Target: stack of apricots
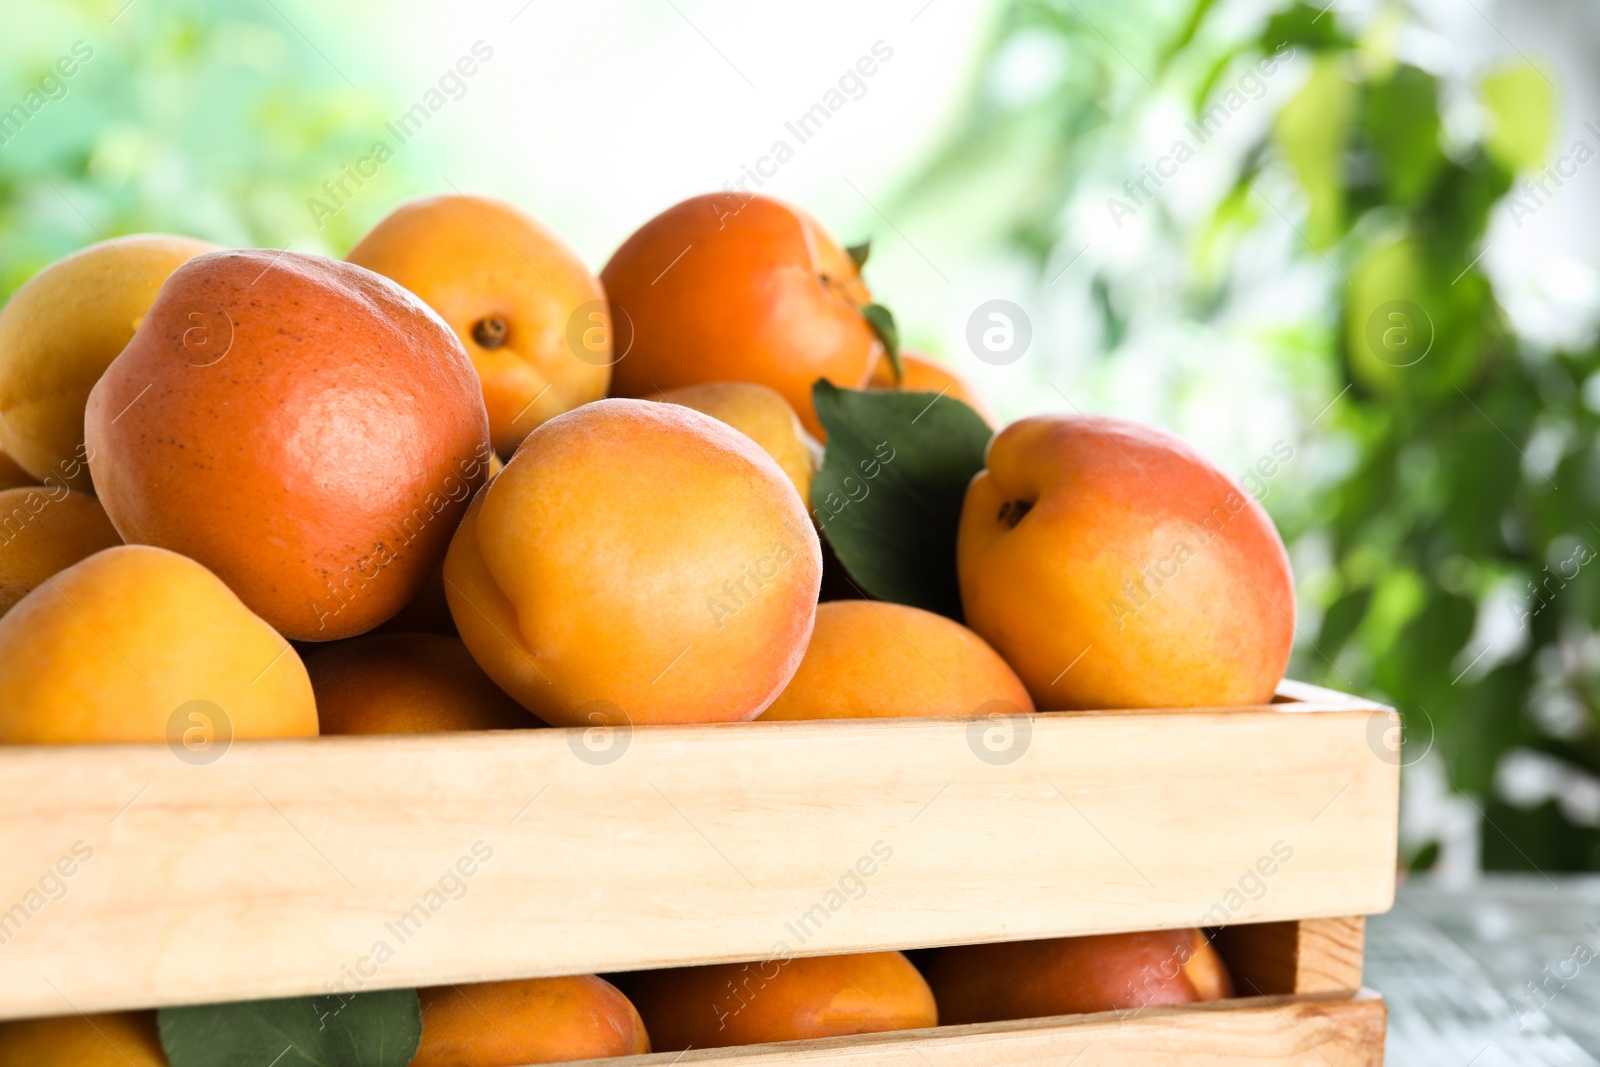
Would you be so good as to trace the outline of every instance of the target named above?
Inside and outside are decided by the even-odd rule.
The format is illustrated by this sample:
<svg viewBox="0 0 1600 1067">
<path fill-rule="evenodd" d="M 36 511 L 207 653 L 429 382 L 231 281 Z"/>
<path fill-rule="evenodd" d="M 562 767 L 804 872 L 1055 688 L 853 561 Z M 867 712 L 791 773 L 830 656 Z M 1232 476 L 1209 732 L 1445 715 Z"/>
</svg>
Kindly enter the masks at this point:
<svg viewBox="0 0 1600 1067">
<path fill-rule="evenodd" d="M 1043 414 L 998 429 L 964 498 L 954 560 L 964 621 L 855 593 L 821 602 L 827 554 L 809 501 L 825 438 L 812 387 L 916 391 L 996 420 L 972 387 L 935 361 L 893 351 L 854 249 L 842 247 L 808 214 L 770 198 L 729 192 L 691 198 L 642 224 L 596 276 L 556 235 L 514 205 L 478 196 L 438 196 L 401 204 L 339 260 L 288 251 L 220 248 L 189 237 L 143 233 L 94 244 L 39 271 L 0 313 L 0 744 L 168 742 L 180 709 L 200 700 L 225 712 L 234 738 L 910 716 L 1268 703 L 1284 673 L 1293 636 L 1294 588 L 1282 540 L 1254 496 L 1180 439 L 1111 417 Z M 1203 932 L 1191 929 L 883 953 L 424 988 L 418 1067 L 492 1067 L 1194 1002 L 1232 996 L 1228 974 Z M 0 1065 L 166 1065 L 153 1012 L 0 1023 Z M 1226 501 L 1203 552 L 1188 544 Z"/>
</svg>

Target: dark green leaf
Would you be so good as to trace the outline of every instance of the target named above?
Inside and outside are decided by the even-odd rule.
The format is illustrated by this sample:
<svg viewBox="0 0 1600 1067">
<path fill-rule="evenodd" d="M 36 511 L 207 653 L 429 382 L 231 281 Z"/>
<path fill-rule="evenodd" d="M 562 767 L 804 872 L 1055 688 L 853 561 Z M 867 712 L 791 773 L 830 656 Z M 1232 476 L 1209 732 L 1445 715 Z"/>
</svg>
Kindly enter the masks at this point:
<svg viewBox="0 0 1600 1067">
<path fill-rule="evenodd" d="M 162 1009 L 157 1016 L 162 1043 L 172 1067 L 234 1067 L 241 1064 L 272 1064 L 276 1067 L 408 1067 L 419 1046 L 422 1026 L 419 1000 L 414 989 L 240 1002 Z"/>
<path fill-rule="evenodd" d="M 1337 16 L 1331 9 L 1332 5 L 1325 7 L 1300 3 L 1271 16 L 1260 38 L 1263 48 L 1270 53 L 1285 44 L 1314 51 L 1322 51 L 1353 48 L 1354 41 L 1339 28 Z"/>
<path fill-rule="evenodd" d="M 858 270 L 864 267 L 870 255 L 871 249 L 871 240 L 869 239 L 858 244 L 846 247 L 846 251 Z"/>
<path fill-rule="evenodd" d="M 899 355 L 899 333 L 893 314 L 883 305 L 873 303 L 862 308 L 862 313 L 882 343 L 892 366 L 896 385 L 902 380 L 903 373 Z"/>
<path fill-rule="evenodd" d="M 1430 870 L 1437 862 L 1442 848 L 1437 841 L 1431 841 L 1419 849 L 1406 866 L 1409 871 L 1414 873 Z"/>
<path fill-rule="evenodd" d="M 931 610 L 958 620 L 962 617 L 955 557 L 956 534 L 967 485 L 983 465 L 991 430 L 969 406 L 941 394 L 882 390 L 842 390 L 823 380 L 812 388 L 817 414 L 828 434 L 824 459 L 811 487 L 814 518 L 856 586 L 868 596 Z"/>
<path fill-rule="evenodd" d="M 1415 67 L 1401 64 L 1388 79 L 1371 85 L 1367 99 L 1365 124 L 1380 158 L 1391 200 L 1404 205 L 1416 204 L 1428 190 L 1445 161 L 1439 140 L 1440 126 L 1437 83 L 1434 77 Z"/>
</svg>

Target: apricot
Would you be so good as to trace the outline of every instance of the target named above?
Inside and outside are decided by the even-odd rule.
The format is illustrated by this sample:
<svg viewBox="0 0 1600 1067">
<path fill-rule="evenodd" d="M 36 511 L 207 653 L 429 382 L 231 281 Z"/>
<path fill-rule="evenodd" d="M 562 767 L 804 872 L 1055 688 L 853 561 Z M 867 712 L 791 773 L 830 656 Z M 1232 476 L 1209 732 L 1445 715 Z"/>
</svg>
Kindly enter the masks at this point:
<svg viewBox="0 0 1600 1067">
<path fill-rule="evenodd" d="M 591 974 L 567 977 L 506 981 L 419 989 L 423 1029 L 420 1047 L 409 1067 L 506 1067 L 638 1054 L 651 1052 L 651 1043 L 639 1015 L 627 998 L 610 983 Z"/>
<path fill-rule="evenodd" d="M 371 632 L 376 633 L 430 633 L 453 637 L 459 635 L 450 612 L 443 579 L 443 559 L 441 559 L 417 593 L 400 611 Z M 490 453 L 487 478 L 492 479 L 504 465 L 497 453 Z"/>
<path fill-rule="evenodd" d="M 1288 662 L 1294 631 L 1294 586 L 1284 545 L 1265 510 L 1239 484 L 1179 439 L 1149 427 L 1108 417 L 1039 416 L 1012 423 L 989 442 L 986 464 L 967 490 L 958 532 L 957 563 L 965 621 L 1015 668 L 1041 710 L 1249 705 L 1269 702 Z"/>
<path fill-rule="evenodd" d="M 304 660 L 314 693 L 323 734 L 420 733 L 486 729 L 512 729 L 540 724 L 486 676 L 459 639 L 432 634 L 366 635 L 313 651 Z"/>
<path fill-rule="evenodd" d="M 487 417 L 471 362 L 443 320 L 400 286 L 362 267 L 310 255 L 241 249 L 198 256 L 174 271 L 131 341 L 90 393 L 85 426 L 94 481 L 108 515 L 126 540 L 180 551 L 215 571 L 249 607 L 290 638 L 321 642 L 365 632 L 396 613 L 415 595 L 443 554 L 471 495 L 484 479 L 489 453 Z"/>
<path fill-rule="evenodd" d="M 28 593 L 51 576 L 94 553 L 123 543 L 95 497 L 63 488 L 38 488 L 0 489 L 0 616 L 9 610 Z"/>
<path fill-rule="evenodd" d="M 777 464 L 750 439 L 711 417 L 678 405 L 612 398 L 560 415 L 530 434 L 500 474 L 476 497 L 451 544 L 444 570 L 447 597 L 462 639 L 491 678 L 539 718 L 553 725 L 741 721 L 756 717 L 778 694 L 797 668 L 812 630 L 821 568 L 819 540 L 795 491 Z"/>
<path fill-rule="evenodd" d="M 20 487 L 40 485 L 41 481 L 22 468 L 10 455 L 0 452 L 0 489 L 8 489 Z"/>
<path fill-rule="evenodd" d="M 54 478 L 54 482 L 85 492 L 92 490 L 84 445 L 84 411 L 91 388 L 132 337 L 167 277 L 181 264 L 218 246 L 191 238 L 164 234 L 139 234 L 111 239 L 88 247 L 47 266 L 18 290 L 0 313 L 0 446 L 36 479 Z"/>
<path fill-rule="evenodd" d="M 1218 954 L 1199 930 L 1187 929 L 1103 935 L 948 948 L 937 951 L 925 971 L 946 1025 L 1065 1015 L 1190 1003 L 1232 997 L 1232 983 Z"/>
<path fill-rule="evenodd" d="M 813 635 L 797 672 L 775 702 L 760 717 L 765 720 L 786 719 L 858 718 L 1031 712 L 1035 709 L 1027 690 L 1011 668 L 976 633 L 941 615 L 905 605 L 861 600 L 838 600 L 819 604 Z"/>
<path fill-rule="evenodd" d="M 229 730 L 232 738 L 310 736 L 319 732 L 312 688 L 299 655 L 266 622 L 250 612 L 219 578 L 194 561 L 161 548 L 121 545 L 101 551 L 47 579 L 0 618 L 0 743 L 134 742 L 172 739 L 169 729 Z"/>
<path fill-rule="evenodd" d="M 989 404 L 967 380 L 941 364 L 916 354 L 902 351 L 899 355 L 902 373 L 897 383 L 892 365 L 886 354 L 878 360 L 867 387 L 871 389 L 934 393 L 958 400 L 968 405 L 990 426 L 998 426 L 998 420 Z"/>
<path fill-rule="evenodd" d="M 842 387 L 863 387 L 883 347 L 861 311 L 872 299 L 854 261 L 809 214 L 764 196 L 719 192 L 685 200 L 646 223 L 619 247 L 601 273 L 620 339 L 631 331 L 631 345 L 614 369 L 613 393 L 644 398 L 681 386 L 719 381 L 752 381 L 769 386 L 785 397 L 812 435 L 824 436 L 810 397 L 814 382 L 823 377 Z"/>
<path fill-rule="evenodd" d="M 0 1067 L 168 1067 L 168 1061 L 161 1047 L 154 1011 L 141 1011 L 25 1019 L 0 1022 Z"/>
<path fill-rule="evenodd" d="M 896 951 L 668 969 L 631 974 L 622 982 L 644 1020 L 656 1052 L 927 1028 L 938 1024 L 938 1010 L 927 983 L 905 955 Z"/>
<path fill-rule="evenodd" d="M 661 399 L 697 410 L 731 426 L 752 439 L 779 465 L 809 507 L 811 481 L 821 462 L 821 446 L 805 430 L 790 404 L 772 388 L 750 382 L 715 382 L 669 390 L 660 394 Z"/>
<path fill-rule="evenodd" d="M 470 356 L 480 381 L 494 450 L 508 457 L 528 432 L 554 416 L 607 394 L 613 360 L 609 314 L 601 284 L 570 248 L 532 217 L 509 203 L 482 196 L 444 195 L 411 200 L 392 211 L 355 245 L 346 259 L 390 278 L 420 297 L 448 323 Z"/>
</svg>

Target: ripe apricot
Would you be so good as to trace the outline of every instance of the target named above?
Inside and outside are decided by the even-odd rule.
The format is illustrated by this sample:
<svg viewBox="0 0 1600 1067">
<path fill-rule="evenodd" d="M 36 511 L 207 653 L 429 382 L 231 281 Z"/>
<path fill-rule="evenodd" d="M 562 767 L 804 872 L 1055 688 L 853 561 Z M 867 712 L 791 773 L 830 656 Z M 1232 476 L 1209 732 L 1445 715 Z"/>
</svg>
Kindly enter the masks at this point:
<svg viewBox="0 0 1600 1067">
<path fill-rule="evenodd" d="M 902 373 L 898 383 L 895 378 L 893 368 L 886 354 L 878 360 L 867 387 L 872 389 L 935 393 L 967 403 L 990 426 L 998 426 L 998 420 L 989 404 L 967 380 L 938 362 L 903 350 L 899 355 Z"/>
<path fill-rule="evenodd" d="M 414 733 L 530 727 L 540 724 L 486 676 L 459 639 L 432 634 L 396 633 L 363 636 L 313 651 L 304 661 L 314 691 L 322 734 Z"/>
<path fill-rule="evenodd" d="M 1035 708 L 1025 686 L 1012 670 L 976 633 L 941 615 L 905 605 L 861 600 L 837 600 L 819 604 L 813 634 L 799 669 L 775 702 L 761 715 L 762 720 L 1031 713 Z"/>
<path fill-rule="evenodd" d="M 611 377 L 612 356 L 609 317 L 601 284 L 570 248 L 532 217 L 509 203 L 482 196 L 444 195 L 411 200 L 395 209 L 358 242 L 346 259 L 391 278 L 421 298 L 447 322 L 469 354 L 480 379 L 494 450 L 508 457 L 527 433 L 555 415 L 604 396 Z"/>
<path fill-rule="evenodd" d="M 773 389 L 750 382 L 716 382 L 667 390 L 660 394 L 661 399 L 697 410 L 729 425 L 752 439 L 775 460 L 794 485 L 809 509 L 811 481 L 821 461 L 821 447 L 805 430 L 789 403 Z"/>
<path fill-rule="evenodd" d="M 21 599 L 49 577 L 96 552 L 123 543 L 95 497 L 63 488 L 37 488 L 0 489 L 0 616 L 11 609 Z"/>
<path fill-rule="evenodd" d="M 650 397 L 663 390 L 712 381 L 751 381 L 773 387 L 789 402 L 811 434 L 824 434 L 813 409 L 811 388 L 822 377 L 842 387 L 859 388 L 866 382 L 883 347 L 860 310 L 872 300 L 853 260 L 808 214 L 765 196 L 718 192 L 685 200 L 647 222 L 618 248 L 600 274 L 612 306 L 619 346 L 631 332 L 631 345 L 614 369 L 613 390 L 617 396 Z"/>
<path fill-rule="evenodd" d="M 505 981 L 420 989 L 423 1031 L 420 1047 L 409 1067 L 505 1067 L 641 1054 L 651 1051 L 650 1039 L 632 1002 L 608 982 L 592 974 L 567 977 Z"/>
<path fill-rule="evenodd" d="M 556 417 L 530 434 L 500 474 L 477 496 L 454 537 L 445 564 L 446 593 L 462 638 L 489 676 L 539 718 L 553 725 L 741 721 L 754 718 L 777 696 L 797 667 L 812 629 L 821 567 L 819 539 L 791 485 L 777 464 L 750 439 L 711 417 L 678 405 L 611 398 Z"/>
<path fill-rule="evenodd" d="M 169 740 L 169 729 L 229 730 L 234 738 L 309 736 L 318 733 L 313 693 L 301 659 L 279 634 L 253 613 L 216 576 L 192 560 L 161 548 L 129 545 L 105 549 L 49 578 L 0 618 L 0 743 L 71 743 Z"/>
<path fill-rule="evenodd" d="M 217 247 L 204 241 L 167 234 L 138 234 L 111 239 L 88 247 L 46 267 L 18 290 L 0 313 L 0 446 L 33 476 L 84 491 L 92 490 L 84 441 L 84 411 L 91 388 L 132 337 L 167 277 L 183 262 Z"/>
<path fill-rule="evenodd" d="M 400 611 L 374 630 L 373 633 L 430 633 L 453 637 L 459 636 L 450 612 L 443 579 L 443 559 L 441 559 L 417 593 Z M 492 479 L 504 465 L 497 453 L 491 453 L 488 465 L 488 478 Z"/>
<path fill-rule="evenodd" d="M 1232 997 L 1232 983 L 1218 954 L 1199 930 L 1189 929 L 1087 936 L 939 949 L 926 971 L 945 1024 L 984 1022 L 1182 1004 Z"/>
<path fill-rule="evenodd" d="M 142 1011 L 25 1019 L 0 1022 L 0 1067 L 169 1067 L 160 1043 L 154 1012 Z"/>
<path fill-rule="evenodd" d="M 1042 710 L 1246 705 L 1269 702 L 1288 662 L 1294 631 L 1294 594 L 1287 554 L 1271 519 L 1253 496 L 1185 443 L 1169 434 L 1124 420 L 1102 417 L 1039 416 L 1012 423 L 989 442 L 986 464 L 967 490 L 958 533 L 957 562 L 965 620 L 1015 668 Z"/>
<path fill-rule="evenodd" d="M 110 518 L 127 541 L 172 548 L 210 567 L 255 611 L 290 638 L 318 642 L 363 633 L 394 614 L 414 596 L 441 557 L 471 495 L 484 479 L 489 453 L 487 418 L 471 363 L 444 321 L 399 285 L 358 266 L 314 256 L 241 249 L 198 256 L 173 272 L 132 340 L 90 393 L 85 427 L 95 485 Z"/>
<path fill-rule="evenodd" d="M 0 452 L 0 489 L 8 489 L 12 488 L 39 485 L 41 481 L 26 471 L 8 454 Z"/>
<path fill-rule="evenodd" d="M 656 1052 L 927 1028 L 938 1024 L 938 1011 L 926 981 L 904 954 L 897 952 L 868 953 L 681 968 L 633 973 L 622 982 L 645 1022 Z"/>
</svg>

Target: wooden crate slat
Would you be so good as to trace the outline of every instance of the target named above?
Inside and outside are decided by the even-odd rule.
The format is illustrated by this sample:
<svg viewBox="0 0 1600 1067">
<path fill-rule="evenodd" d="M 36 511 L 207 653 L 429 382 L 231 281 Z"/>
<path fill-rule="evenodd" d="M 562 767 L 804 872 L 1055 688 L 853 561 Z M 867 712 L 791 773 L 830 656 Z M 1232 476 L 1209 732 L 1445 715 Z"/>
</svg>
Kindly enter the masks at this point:
<svg viewBox="0 0 1600 1067">
<path fill-rule="evenodd" d="M 1325 993 L 1359 990 L 1362 980 L 1365 917 L 1357 916 L 1236 926 L 1217 931 L 1213 942 L 1226 962 L 1240 994 Z"/>
<path fill-rule="evenodd" d="M 702 1064 L 717 1067 L 769 1067 L 773 1065 L 812 1065 L 818 1067 L 1058 1067 L 1075 1062 L 1112 1067 L 1211 1067 L 1218 1064 L 1287 1067 L 1383 1067 L 1385 1015 L 1383 1001 L 1374 994 L 1366 992 L 1350 998 L 1297 997 L 1258 998 L 1176 1008 L 947 1027 L 938 1029 L 620 1058 L 582 1062 L 610 1067 L 663 1067 Z"/>
<path fill-rule="evenodd" d="M 0 927 L 0 1017 L 721 961 L 1182 926 L 1383 912 L 1392 903 L 1398 767 L 1373 749 L 1373 709 L 1346 705 L 1309 714 L 1258 709 L 1046 714 L 1025 720 L 1032 737 L 1014 762 L 988 762 L 976 756 L 970 720 L 882 720 L 640 728 L 619 760 L 601 765 L 580 758 L 582 732 L 552 730 L 239 743 L 214 765 L 188 766 L 161 745 L 0 749 L 0 901 L 21 901 L 78 844 L 94 853 L 64 880 L 66 894 Z M 1253 892 L 1275 845 L 1294 852 Z"/>
</svg>

